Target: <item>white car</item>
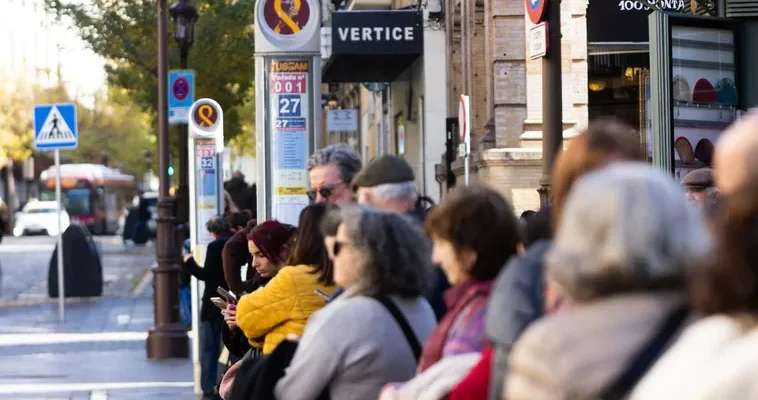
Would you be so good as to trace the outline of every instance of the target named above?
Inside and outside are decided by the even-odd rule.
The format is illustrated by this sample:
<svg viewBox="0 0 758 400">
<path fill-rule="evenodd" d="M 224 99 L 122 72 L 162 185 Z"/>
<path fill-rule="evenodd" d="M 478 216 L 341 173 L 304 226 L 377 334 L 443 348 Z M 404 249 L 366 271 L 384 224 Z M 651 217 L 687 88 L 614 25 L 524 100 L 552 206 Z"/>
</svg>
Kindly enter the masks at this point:
<svg viewBox="0 0 758 400">
<path fill-rule="evenodd" d="M 15 218 L 15 225 L 13 230 L 14 236 L 22 236 L 30 234 L 45 234 L 49 236 L 58 236 L 57 212 L 56 201 L 35 201 L 27 204 L 21 211 L 16 213 Z M 70 219 L 68 213 L 62 208 L 61 223 L 61 228 L 64 232 L 70 224 Z"/>
</svg>

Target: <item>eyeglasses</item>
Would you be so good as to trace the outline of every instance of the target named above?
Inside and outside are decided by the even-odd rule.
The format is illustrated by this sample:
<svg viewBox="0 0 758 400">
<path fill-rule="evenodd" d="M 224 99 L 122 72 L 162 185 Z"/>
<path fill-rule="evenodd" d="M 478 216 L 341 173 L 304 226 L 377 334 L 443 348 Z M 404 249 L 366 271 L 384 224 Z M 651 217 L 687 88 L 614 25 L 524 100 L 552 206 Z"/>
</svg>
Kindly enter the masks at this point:
<svg viewBox="0 0 758 400">
<path fill-rule="evenodd" d="M 328 199 L 332 195 L 334 190 L 338 187 L 345 184 L 345 182 L 339 182 L 341 183 L 327 185 L 319 189 L 315 190 L 310 190 L 306 192 L 311 201 L 316 201 L 317 195 L 320 195 L 324 199 Z"/>
</svg>

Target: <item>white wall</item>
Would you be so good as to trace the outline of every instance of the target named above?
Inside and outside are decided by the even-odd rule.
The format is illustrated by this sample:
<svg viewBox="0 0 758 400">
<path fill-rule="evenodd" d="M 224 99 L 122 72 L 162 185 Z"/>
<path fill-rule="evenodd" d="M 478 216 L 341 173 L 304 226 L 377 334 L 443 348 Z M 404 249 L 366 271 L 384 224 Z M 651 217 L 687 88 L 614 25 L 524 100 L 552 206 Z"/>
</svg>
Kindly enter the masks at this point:
<svg viewBox="0 0 758 400">
<path fill-rule="evenodd" d="M 435 178 L 435 165 L 441 162 L 441 155 L 445 152 L 447 107 L 447 81 L 446 70 L 447 66 L 446 53 L 446 39 L 444 30 L 432 30 L 426 27 L 424 37 L 424 58 L 422 75 L 424 92 L 423 102 L 424 110 L 420 110 L 423 114 L 423 152 L 424 156 L 422 192 L 436 201 L 440 200 L 440 187 Z"/>
</svg>

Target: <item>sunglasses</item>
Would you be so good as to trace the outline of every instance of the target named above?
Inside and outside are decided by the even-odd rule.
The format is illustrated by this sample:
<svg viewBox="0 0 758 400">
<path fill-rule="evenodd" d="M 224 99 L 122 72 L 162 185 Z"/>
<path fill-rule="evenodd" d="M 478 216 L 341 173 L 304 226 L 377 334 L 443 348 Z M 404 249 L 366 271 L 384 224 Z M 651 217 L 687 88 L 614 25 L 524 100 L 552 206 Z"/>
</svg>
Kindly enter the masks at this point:
<svg viewBox="0 0 758 400">
<path fill-rule="evenodd" d="M 346 183 L 342 182 L 337 184 L 331 184 L 316 190 L 310 190 L 306 192 L 308 196 L 311 201 L 315 201 L 318 195 L 327 200 L 332 195 L 334 190 L 338 187 Z"/>
<path fill-rule="evenodd" d="M 333 250 L 332 252 L 334 257 L 336 257 L 344 247 L 349 246 L 349 244 L 345 242 L 335 241 L 333 245 Z"/>
</svg>

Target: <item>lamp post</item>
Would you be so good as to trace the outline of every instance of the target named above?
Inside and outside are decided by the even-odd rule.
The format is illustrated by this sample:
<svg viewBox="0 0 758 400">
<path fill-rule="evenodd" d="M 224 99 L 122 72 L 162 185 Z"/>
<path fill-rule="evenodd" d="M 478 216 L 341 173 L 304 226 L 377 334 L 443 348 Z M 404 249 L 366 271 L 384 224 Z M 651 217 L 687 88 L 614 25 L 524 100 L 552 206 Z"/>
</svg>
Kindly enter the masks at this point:
<svg viewBox="0 0 758 400">
<path fill-rule="evenodd" d="M 556 157 L 562 148 L 563 134 L 562 109 L 562 82 L 561 59 L 561 0 L 542 0 L 547 2 L 548 44 L 549 53 L 542 61 L 542 107 L 543 115 L 542 156 L 542 174 L 538 191 L 540 198 L 541 207 L 549 204 L 553 164 Z"/>
<path fill-rule="evenodd" d="M 169 8 L 170 15 L 173 22 L 174 34 L 174 38 L 180 50 L 180 60 L 182 69 L 187 69 L 187 64 L 188 52 L 194 42 L 194 30 L 195 24 L 198 18 L 198 12 L 196 8 L 185 0 L 179 0 Z M 184 123 L 178 125 L 179 139 L 179 153 L 180 157 L 179 162 L 179 183 L 176 195 L 176 223 L 183 226 L 179 235 L 179 241 L 184 240 L 188 231 L 187 226 L 189 218 L 188 160 L 188 125 Z"/>
<path fill-rule="evenodd" d="M 166 0 L 157 0 L 158 48 L 158 106 L 159 188 L 156 254 L 157 264 L 152 270 L 154 278 L 154 326 L 149 332 L 146 342 L 147 359 L 189 358 L 189 339 L 186 329 L 179 322 L 179 305 L 178 296 L 180 268 L 177 264 L 176 246 L 173 208 L 175 203 L 169 194 L 170 179 L 168 175 L 169 157 L 168 122 L 168 81 L 166 7 Z"/>
</svg>

